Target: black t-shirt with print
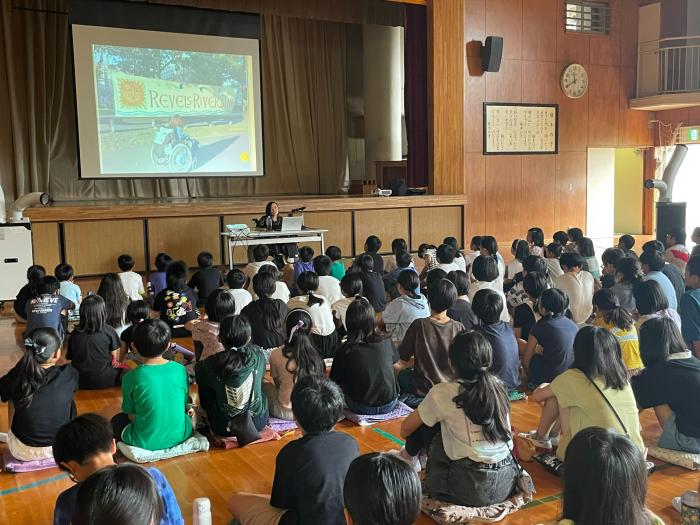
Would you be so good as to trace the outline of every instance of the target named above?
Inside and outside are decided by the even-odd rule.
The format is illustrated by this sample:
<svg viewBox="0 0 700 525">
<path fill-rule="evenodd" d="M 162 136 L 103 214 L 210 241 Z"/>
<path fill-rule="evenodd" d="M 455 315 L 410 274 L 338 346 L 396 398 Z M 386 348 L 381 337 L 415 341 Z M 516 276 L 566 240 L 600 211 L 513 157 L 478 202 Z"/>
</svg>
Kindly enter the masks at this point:
<svg viewBox="0 0 700 525">
<path fill-rule="evenodd" d="M 116 381 L 120 371 L 112 367 L 112 351 L 120 347 L 120 340 L 112 326 L 105 325 L 102 331 L 94 333 L 86 333 L 75 330 L 71 335 L 68 341 L 67 359 L 71 360 L 72 366 L 79 371 L 81 389 L 95 389 L 112 387 L 116 385 Z"/>
<path fill-rule="evenodd" d="M 188 287 L 181 291 L 176 291 L 168 289 L 162 290 L 156 297 L 154 302 L 153 309 L 160 312 L 160 318 L 172 328 L 178 326 L 182 326 L 188 321 L 198 318 L 197 304 L 197 295 Z"/>
</svg>

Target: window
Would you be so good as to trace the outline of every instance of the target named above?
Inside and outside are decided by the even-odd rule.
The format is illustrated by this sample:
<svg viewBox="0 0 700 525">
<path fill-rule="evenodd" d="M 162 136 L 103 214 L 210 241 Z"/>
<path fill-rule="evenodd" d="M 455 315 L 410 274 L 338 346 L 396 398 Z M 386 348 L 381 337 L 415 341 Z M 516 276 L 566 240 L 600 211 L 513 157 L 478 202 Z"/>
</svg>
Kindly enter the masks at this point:
<svg viewBox="0 0 700 525">
<path fill-rule="evenodd" d="M 565 19 L 565 30 L 568 32 L 573 32 L 599 34 L 608 34 L 609 30 L 609 20 L 610 12 L 608 3 L 602 3 L 583 1 L 576 1 L 572 2 L 566 2 Z"/>
</svg>

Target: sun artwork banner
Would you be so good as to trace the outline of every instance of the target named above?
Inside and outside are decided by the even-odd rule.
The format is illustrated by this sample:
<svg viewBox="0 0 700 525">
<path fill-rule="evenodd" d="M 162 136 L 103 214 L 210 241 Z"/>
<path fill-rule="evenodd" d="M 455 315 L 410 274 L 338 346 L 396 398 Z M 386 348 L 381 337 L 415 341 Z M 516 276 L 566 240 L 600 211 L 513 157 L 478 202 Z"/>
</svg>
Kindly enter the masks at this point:
<svg viewBox="0 0 700 525">
<path fill-rule="evenodd" d="M 176 81 L 154 79 L 114 72 L 112 76 L 114 99 L 114 114 L 118 117 L 148 116 L 157 117 L 168 117 L 174 114 L 198 116 L 211 115 L 231 115 L 234 111 L 239 89 L 232 87 L 227 87 L 184 83 Z"/>
</svg>

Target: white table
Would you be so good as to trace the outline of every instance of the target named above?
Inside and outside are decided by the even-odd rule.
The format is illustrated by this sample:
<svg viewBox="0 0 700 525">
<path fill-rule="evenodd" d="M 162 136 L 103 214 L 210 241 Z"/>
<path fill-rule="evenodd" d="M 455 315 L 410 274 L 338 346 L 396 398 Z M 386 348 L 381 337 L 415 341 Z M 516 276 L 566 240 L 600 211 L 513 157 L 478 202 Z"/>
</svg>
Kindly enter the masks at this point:
<svg viewBox="0 0 700 525">
<path fill-rule="evenodd" d="M 242 234 L 226 232 L 220 233 L 228 240 L 229 268 L 233 269 L 233 255 L 235 246 L 242 246 L 246 247 L 264 244 L 280 244 L 306 242 L 312 242 L 316 241 L 321 243 L 321 253 L 325 253 L 325 245 L 324 234 L 328 231 L 327 229 L 305 228 L 306 229 L 295 231 L 272 231 L 252 229 L 248 234 Z"/>
</svg>

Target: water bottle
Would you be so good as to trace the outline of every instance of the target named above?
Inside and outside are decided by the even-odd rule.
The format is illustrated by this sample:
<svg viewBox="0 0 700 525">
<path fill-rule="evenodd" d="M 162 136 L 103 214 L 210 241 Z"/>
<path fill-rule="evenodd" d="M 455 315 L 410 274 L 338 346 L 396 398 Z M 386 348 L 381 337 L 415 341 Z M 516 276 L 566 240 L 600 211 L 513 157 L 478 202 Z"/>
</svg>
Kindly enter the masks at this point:
<svg viewBox="0 0 700 525">
<path fill-rule="evenodd" d="M 265 226 L 267 231 L 271 231 L 272 229 L 272 218 L 268 215 L 265 220 Z"/>
<path fill-rule="evenodd" d="M 196 498 L 193 502 L 193 525 L 212 525 L 211 504 L 209 499 L 204 497 Z"/>
<path fill-rule="evenodd" d="M 685 491 L 681 498 L 681 525 L 697 525 L 700 521 L 700 495 L 695 491 Z"/>
</svg>

